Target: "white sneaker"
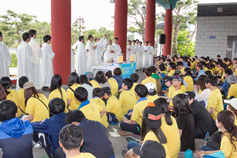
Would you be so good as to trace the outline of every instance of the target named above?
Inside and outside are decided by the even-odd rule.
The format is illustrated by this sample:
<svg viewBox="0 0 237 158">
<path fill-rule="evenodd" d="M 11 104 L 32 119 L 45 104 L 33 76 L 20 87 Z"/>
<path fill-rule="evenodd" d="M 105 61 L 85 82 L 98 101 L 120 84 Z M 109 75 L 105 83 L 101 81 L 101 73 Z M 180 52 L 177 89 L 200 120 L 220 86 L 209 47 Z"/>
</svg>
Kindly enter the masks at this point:
<svg viewBox="0 0 237 158">
<path fill-rule="evenodd" d="M 38 149 L 40 149 L 42 146 L 40 142 L 34 142 L 33 140 L 33 148 Z"/>
</svg>

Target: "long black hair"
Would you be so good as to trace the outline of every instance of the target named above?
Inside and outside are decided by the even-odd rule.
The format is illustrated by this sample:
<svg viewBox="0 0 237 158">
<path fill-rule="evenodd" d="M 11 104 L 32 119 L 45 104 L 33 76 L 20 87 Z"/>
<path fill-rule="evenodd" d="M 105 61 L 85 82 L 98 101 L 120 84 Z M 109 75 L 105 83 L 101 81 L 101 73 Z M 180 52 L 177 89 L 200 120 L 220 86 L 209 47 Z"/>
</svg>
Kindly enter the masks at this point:
<svg viewBox="0 0 237 158">
<path fill-rule="evenodd" d="M 79 83 L 82 85 L 83 84 L 87 84 L 91 86 L 92 88 L 92 85 L 88 80 L 86 76 L 87 75 L 80 75 L 79 79 Z"/>
<path fill-rule="evenodd" d="M 62 83 L 62 79 L 60 75 L 58 74 L 56 74 L 52 77 L 51 82 L 50 89 L 50 93 L 55 90 L 58 89 L 60 91 L 61 97 L 63 100 L 62 90 L 61 89 Z"/>
<path fill-rule="evenodd" d="M 169 105 L 167 101 L 165 100 L 167 99 L 161 98 L 160 98 L 156 100 L 155 99 L 154 103 L 156 107 L 160 108 L 161 113 L 164 113 L 165 114 L 165 118 L 167 125 L 170 125 L 170 127 L 173 123 L 171 119 L 170 113 L 169 113 L 168 109 L 168 105 Z"/>
<path fill-rule="evenodd" d="M 99 84 L 103 84 L 107 82 L 107 80 L 104 74 L 104 72 L 100 71 L 99 70 L 96 74 L 95 79 Z"/>
<path fill-rule="evenodd" d="M 175 112 L 179 115 L 184 115 L 192 113 L 191 108 L 190 108 L 188 99 L 186 95 L 184 94 L 180 94 L 176 95 L 173 99 L 174 108 Z"/>
<path fill-rule="evenodd" d="M 0 83 L 5 90 L 6 94 L 8 95 L 10 92 L 8 90 L 11 86 L 11 81 L 9 77 L 5 76 L 1 78 Z"/>
<path fill-rule="evenodd" d="M 76 83 L 77 84 L 79 84 L 79 78 L 77 73 L 76 72 L 72 72 L 69 76 L 68 81 L 68 86 L 71 86 Z"/>
<path fill-rule="evenodd" d="M 185 76 L 191 76 L 192 78 L 192 72 L 190 68 L 185 68 L 184 71 L 186 72 Z"/>
<path fill-rule="evenodd" d="M 230 136 L 229 138 L 232 145 L 233 145 L 236 151 L 237 146 L 236 148 L 235 142 L 237 141 L 237 126 L 235 124 L 235 115 L 231 112 L 227 110 L 222 110 L 224 111 L 219 112 L 217 116 L 217 121 L 222 123 L 224 127 L 226 130 L 227 131 L 221 134 L 223 135 L 227 132 L 228 134 L 229 132 Z"/>
</svg>

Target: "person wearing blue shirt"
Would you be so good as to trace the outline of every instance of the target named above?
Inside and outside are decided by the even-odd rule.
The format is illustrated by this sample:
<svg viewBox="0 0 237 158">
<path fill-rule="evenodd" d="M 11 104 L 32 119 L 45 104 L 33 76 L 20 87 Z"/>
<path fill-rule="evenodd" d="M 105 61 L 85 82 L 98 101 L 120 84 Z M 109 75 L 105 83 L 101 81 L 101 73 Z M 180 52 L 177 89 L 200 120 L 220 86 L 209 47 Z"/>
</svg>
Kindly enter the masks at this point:
<svg viewBox="0 0 237 158">
<path fill-rule="evenodd" d="M 120 68 L 115 68 L 113 72 L 114 76 L 113 78 L 117 81 L 119 87 L 118 88 L 119 91 L 122 87 L 123 79 L 124 78 L 120 75 L 122 75 L 122 72 Z"/>
<path fill-rule="evenodd" d="M 195 80 L 198 80 L 199 76 L 201 76 L 201 75 L 205 75 L 205 70 L 203 70 L 203 66 L 202 65 L 197 65 L 197 72 L 196 73 L 197 74 L 197 77 L 195 78 Z M 197 73 L 198 73 L 198 74 Z"/>
<path fill-rule="evenodd" d="M 228 94 L 229 87 L 230 87 L 226 79 L 223 84 L 220 89 L 220 90 L 225 96 L 225 98 Z M 225 69 L 224 73 L 224 77 L 227 78 L 229 77 L 227 76 L 233 75 L 233 71 L 229 68 Z"/>
<path fill-rule="evenodd" d="M 64 112 L 65 107 L 65 103 L 62 99 L 58 98 L 53 98 L 49 103 L 49 107 L 52 117 L 42 122 L 36 122 L 32 123 L 33 129 L 36 132 L 40 132 L 45 134 L 49 137 L 46 138 L 48 138 L 45 143 L 42 143 L 45 150 L 49 157 L 55 156 L 55 151 L 59 146 L 59 133 L 61 129 L 65 126 L 65 118 L 66 114 Z M 44 141 L 42 140 L 44 139 L 40 138 L 41 141 Z M 46 146 L 44 145 L 46 142 Z"/>
<path fill-rule="evenodd" d="M 5 101 L 0 102 L 0 122 L 1 120 L 0 127 L 0 148 L 2 149 L 3 153 L 2 158 L 33 158 L 32 148 L 33 146 L 33 130 L 30 121 L 23 121 L 18 118 L 16 118 L 17 114 L 17 107 L 15 103 L 9 100 L 5 100 Z"/>
</svg>

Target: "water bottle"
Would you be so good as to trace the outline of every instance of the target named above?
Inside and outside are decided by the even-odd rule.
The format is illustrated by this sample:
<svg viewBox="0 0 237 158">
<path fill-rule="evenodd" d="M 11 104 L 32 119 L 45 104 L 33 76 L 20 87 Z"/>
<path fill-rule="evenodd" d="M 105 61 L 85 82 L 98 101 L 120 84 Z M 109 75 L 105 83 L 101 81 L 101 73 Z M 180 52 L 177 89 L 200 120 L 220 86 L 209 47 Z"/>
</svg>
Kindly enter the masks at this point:
<svg viewBox="0 0 237 158">
<path fill-rule="evenodd" d="M 210 141 L 210 136 L 208 132 L 207 132 L 205 136 L 205 141 L 204 146 L 206 146 L 207 142 Z"/>
</svg>

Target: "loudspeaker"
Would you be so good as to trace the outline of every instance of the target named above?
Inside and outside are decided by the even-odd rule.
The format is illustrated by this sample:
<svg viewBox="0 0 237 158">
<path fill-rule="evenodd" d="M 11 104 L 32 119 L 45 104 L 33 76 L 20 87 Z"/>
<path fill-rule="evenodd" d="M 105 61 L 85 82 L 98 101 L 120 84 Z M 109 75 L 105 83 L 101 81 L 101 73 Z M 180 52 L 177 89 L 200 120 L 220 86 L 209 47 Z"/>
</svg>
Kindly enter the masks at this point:
<svg viewBox="0 0 237 158">
<path fill-rule="evenodd" d="M 159 40 L 159 44 L 165 44 L 166 39 L 166 35 L 164 34 L 160 34 Z"/>
</svg>

